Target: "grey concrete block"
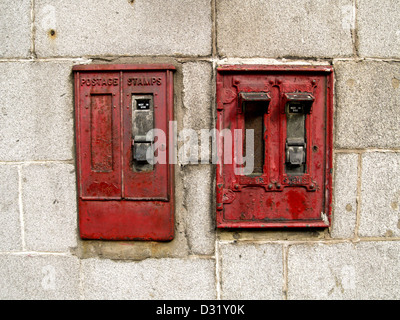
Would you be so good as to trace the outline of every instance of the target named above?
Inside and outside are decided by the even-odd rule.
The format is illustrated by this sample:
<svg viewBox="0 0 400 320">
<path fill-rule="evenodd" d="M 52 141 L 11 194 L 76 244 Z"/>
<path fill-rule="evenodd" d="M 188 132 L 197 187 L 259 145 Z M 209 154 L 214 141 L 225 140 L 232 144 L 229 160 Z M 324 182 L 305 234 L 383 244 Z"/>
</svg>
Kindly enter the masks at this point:
<svg viewBox="0 0 400 320">
<path fill-rule="evenodd" d="M 211 122 L 212 76 L 212 65 L 208 62 L 191 62 L 183 64 L 183 97 L 184 113 L 183 122 L 184 128 L 188 128 L 196 130 L 206 129 L 210 130 L 212 126 Z"/>
<path fill-rule="evenodd" d="M 76 257 L 56 255 L 50 255 L 0 254 L 0 299 L 5 300 L 61 300 L 80 299 L 79 284 L 79 261 Z"/>
<path fill-rule="evenodd" d="M 214 261 L 203 259 L 149 259 L 139 262 L 125 262 L 108 260 L 88 259 L 82 261 L 84 299 L 91 299 L 101 300 L 128 299 L 140 300 L 153 299 L 167 299 L 178 300 L 193 299 L 198 300 L 215 299 L 215 278 Z"/>
<path fill-rule="evenodd" d="M 41 160 L 57 160 L 72 159 L 73 141 L 73 109 L 71 71 L 72 62 L 11 62 L 9 63 L 0 63 L 0 117 L 1 121 L 0 132 L 0 161 Z"/>
<path fill-rule="evenodd" d="M 191 62 L 183 64 L 182 72 L 183 74 L 183 107 L 182 118 L 183 122 L 179 132 L 178 141 L 178 156 L 180 164 L 196 164 L 202 162 L 207 164 L 210 163 L 211 156 L 212 118 L 211 114 L 212 102 L 212 65 L 208 62 Z"/>
<path fill-rule="evenodd" d="M 349 56 L 353 53 L 352 34 L 354 24 L 353 1 L 349 0 L 338 0 L 333 2 L 328 0 L 295 1 L 289 0 L 251 0 L 247 1 L 235 0 L 217 0 L 217 39 L 219 54 L 223 56 L 234 57 L 326 57 Z"/>
<path fill-rule="evenodd" d="M 23 188 L 22 192 L 25 227 L 26 246 L 28 250 L 43 251 L 51 251 L 68 252 L 71 247 L 76 247 L 77 229 L 76 187 L 75 178 L 75 169 L 73 165 L 69 164 L 46 164 L 44 165 L 32 165 L 24 166 L 22 175 L 23 179 Z"/>
<path fill-rule="evenodd" d="M 357 202 L 357 192 L 358 170 L 358 154 L 337 154 L 335 160 L 334 189 L 333 220 L 331 232 L 332 237 L 337 238 L 350 238 L 354 236 L 354 233 L 356 224 Z"/>
<path fill-rule="evenodd" d="M 35 25 L 37 29 L 36 34 L 36 51 L 39 57 L 60 56 L 121 55 L 211 55 L 211 0 L 190 0 L 186 1 L 174 0 L 142 0 L 128 1 L 124 0 L 102 1 L 83 0 L 78 2 L 71 0 L 59 2 L 55 5 L 53 0 L 37 0 L 35 5 L 36 13 Z M 50 30 L 56 31 L 53 35 Z"/>
<path fill-rule="evenodd" d="M 188 166 L 183 169 L 183 177 L 184 201 L 183 205 L 187 212 L 187 229 L 186 233 L 190 250 L 194 254 L 213 254 L 215 246 L 215 211 L 213 199 L 213 168 L 209 165 L 200 165 L 198 166 Z"/>
<path fill-rule="evenodd" d="M 283 299 L 283 249 L 281 245 L 275 244 L 264 244 L 260 245 L 248 244 L 221 244 L 220 248 L 221 268 L 221 280 L 222 284 L 221 295 L 221 299 L 245 299 L 256 300 Z"/>
<path fill-rule="evenodd" d="M 345 300 L 356 299 L 392 299 L 396 300 L 400 298 L 400 283 L 398 275 L 400 271 L 400 262 L 398 258 L 400 247 L 400 242 L 362 242 L 358 243 L 346 243 L 305 245 L 293 245 L 289 247 L 288 260 L 288 299 L 341 299 Z"/>
<path fill-rule="evenodd" d="M 400 103 L 400 63 L 393 63 L 370 61 L 356 62 L 344 61 L 334 62 L 336 78 L 336 146 L 342 148 L 356 148 L 379 147 L 381 148 L 400 147 L 400 115 L 398 107 Z"/>
<path fill-rule="evenodd" d="M 31 0 L 21 0 L 16 2 L 10 1 L 1 1 L 0 4 L 0 57 L 5 58 L 24 58 L 30 56 L 31 44 Z"/>
<path fill-rule="evenodd" d="M 0 176 L 2 179 L 0 186 L 0 226 L 1 224 L 0 233 L 0 251 L 6 251 L 21 250 L 21 226 L 19 210 L 19 175 L 17 166 L 9 165 L 0 165 Z"/>
<path fill-rule="evenodd" d="M 400 236 L 400 175 L 400 153 L 367 153 L 362 156 L 361 197 L 361 207 L 360 218 L 359 235 L 367 237 L 376 236 L 382 237 L 383 236 Z"/>
<path fill-rule="evenodd" d="M 357 16 L 358 28 L 359 54 L 364 57 L 398 58 L 400 57 L 400 22 L 399 18 L 400 14 L 400 3 L 396 0 L 359 0 L 358 4 Z"/>
</svg>

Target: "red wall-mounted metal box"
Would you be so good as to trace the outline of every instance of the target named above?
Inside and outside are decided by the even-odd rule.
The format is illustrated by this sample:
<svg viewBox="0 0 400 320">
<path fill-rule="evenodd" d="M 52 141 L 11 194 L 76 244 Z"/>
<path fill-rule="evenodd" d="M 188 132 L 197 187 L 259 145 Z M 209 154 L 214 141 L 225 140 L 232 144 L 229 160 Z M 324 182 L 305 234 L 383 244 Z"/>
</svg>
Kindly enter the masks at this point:
<svg viewBox="0 0 400 320">
<path fill-rule="evenodd" d="M 217 148 L 218 152 L 217 177 L 217 227 L 222 228 L 314 227 L 326 227 L 330 226 L 332 189 L 332 139 L 333 117 L 333 69 L 329 66 L 295 66 L 229 65 L 217 67 Z"/>
<path fill-rule="evenodd" d="M 157 142 L 168 155 L 169 147 L 169 121 L 173 119 L 173 74 L 175 67 L 171 65 L 80 65 L 74 67 L 75 85 L 77 178 L 79 205 L 79 223 L 81 239 L 133 240 L 149 240 L 166 241 L 174 238 L 174 171 L 166 156 L 166 163 L 148 163 L 154 153 L 146 154 L 147 150 L 154 150 L 155 141 L 153 135 L 146 135 L 150 129 L 161 129 L 165 134 L 166 140 Z"/>
</svg>

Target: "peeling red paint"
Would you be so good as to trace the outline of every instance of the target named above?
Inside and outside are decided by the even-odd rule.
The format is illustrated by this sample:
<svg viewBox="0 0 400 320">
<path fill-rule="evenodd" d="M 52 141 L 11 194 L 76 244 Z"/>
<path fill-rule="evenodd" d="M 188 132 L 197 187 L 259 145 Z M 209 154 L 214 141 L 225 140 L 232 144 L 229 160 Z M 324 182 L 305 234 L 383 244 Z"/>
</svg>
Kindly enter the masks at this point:
<svg viewBox="0 0 400 320">
<path fill-rule="evenodd" d="M 259 228 L 282 227 L 327 227 L 326 222 L 321 219 L 321 212 L 325 212 L 330 223 L 332 192 L 332 153 L 333 103 L 333 69 L 328 66 L 276 66 L 254 65 L 225 65 L 217 68 L 217 128 L 220 133 L 223 129 L 236 130 L 244 130 L 245 126 L 244 112 L 241 112 L 240 97 L 256 95 L 248 93 L 260 93 L 271 98 L 267 110 L 264 115 L 264 158 L 262 173 L 254 176 L 238 175 L 234 169 L 234 164 L 217 164 L 217 184 L 227 195 L 232 189 L 235 197 L 227 202 L 217 190 L 217 227 L 222 228 Z M 309 97 L 308 101 L 312 101 L 312 107 L 308 109 L 305 119 L 306 162 L 304 172 L 295 174 L 287 173 L 285 165 L 286 161 L 285 145 L 286 139 L 286 118 L 284 98 L 288 99 Z M 218 141 L 219 154 L 223 154 L 223 139 Z"/>
<path fill-rule="evenodd" d="M 77 155 L 77 177 L 79 201 L 79 222 L 80 234 L 83 239 L 138 240 L 149 240 L 166 241 L 174 238 L 174 165 L 164 164 L 155 164 L 152 170 L 139 172 L 132 166 L 132 95 L 152 95 L 154 103 L 155 128 L 168 132 L 169 121 L 173 119 L 173 66 L 169 65 L 81 65 L 74 67 L 75 81 L 75 100 Z"/>
</svg>

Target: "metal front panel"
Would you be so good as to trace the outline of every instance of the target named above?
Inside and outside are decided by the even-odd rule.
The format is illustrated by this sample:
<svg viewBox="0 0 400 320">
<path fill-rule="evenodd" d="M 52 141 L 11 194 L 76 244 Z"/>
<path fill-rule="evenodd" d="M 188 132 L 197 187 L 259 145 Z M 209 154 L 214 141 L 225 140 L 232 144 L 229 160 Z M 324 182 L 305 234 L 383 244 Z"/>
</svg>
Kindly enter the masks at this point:
<svg viewBox="0 0 400 320">
<path fill-rule="evenodd" d="M 252 124 L 246 122 L 246 112 L 242 112 L 243 106 L 243 93 L 266 93 L 271 97 L 267 113 L 263 114 L 264 145 L 263 170 L 249 175 L 245 168 L 246 164 L 217 163 L 217 226 L 223 228 L 308 227 L 306 226 L 325 227 L 329 225 L 331 209 L 332 129 L 332 69 L 328 67 L 302 67 L 256 66 L 225 66 L 218 68 L 217 81 L 217 125 L 218 133 L 227 128 L 231 131 L 248 129 Z M 217 138 L 220 160 L 227 140 Z M 259 131 L 259 120 L 253 124 L 255 132 Z M 243 150 L 237 150 L 238 146 L 232 146 L 236 153 L 243 154 Z M 255 140 L 259 139 L 260 134 L 255 134 Z M 237 155 L 236 160 L 242 158 Z M 254 168 L 259 170 L 259 165 Z"/>
<path fill-rule="evenodd" d="M 169 176 L 168 153 L 168 145 L 167 141 L 169 120 L 169 103 L 167 103 L 167 88 L 170 84 L 167 78 L 167 72 L 161 72 L 157 71 L 151 72 L 123 72 L 123 75 L 123 141 L 124 146 L 123 153 L 123 173 L 124 177 L 123 190 L 123 197 L 126 199 L 138 200 L 142 199 L 168 201 L 170 197 L 168 185 Z M 143 160 L 148 150 L 153 147 L 158 158 L 151 157 L 156 163 L 152 165 Z M 153 138 L 145 138 L 151 126 L 158 131 L 157 141 L 153 141 Z M 138 110 L 138 102 L 144 102 L 144 100 L 149 100 L 149 110 Z M 136 156 L 140 156 L 142 160 L 138 160 Z"/>
<path fill-rule="evenodd" d="M 77 181 L 79 198 L 79 227 L 81 238 L 88 239 L 169 241 L 174 238 L 174 167 L 167 162 L 162 164 L 151 164 L 147 163 L 148 147 L 153 145 L 168 154 L 168 122 L 173 119 L 173 72 L 175 68 L 170 65 L 81 65 L 74 67 L 75 78 L 76 134 Z M 147 135 L 148 129 L 159 129 L 167 135 L 165 140 Z"/>
<path fill-rule="evenodd" d="M 119 73 L 86 73 L 80 75 L 77 81 L 76 88 L 78 92 L 77 101 L 77 148 L 80 164 L 79 178 L 80 188 L 80 197 L 83 199 L 120 199 L 122 191 L 121 182 L 121 170 L 120 125 L 120 84 Z"/>
</svg>

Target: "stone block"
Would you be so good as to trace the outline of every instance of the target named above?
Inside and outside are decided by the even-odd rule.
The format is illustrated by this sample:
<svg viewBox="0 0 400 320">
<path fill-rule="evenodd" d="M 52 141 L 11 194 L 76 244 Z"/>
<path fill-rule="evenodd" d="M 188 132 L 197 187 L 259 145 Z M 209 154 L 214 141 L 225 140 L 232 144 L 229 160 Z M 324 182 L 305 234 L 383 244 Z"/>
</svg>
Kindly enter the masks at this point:
<svg viewBox="0 0 400 320">
<path fill-rule="evenodd" d="M 208 62 L 191 62 L 183 64 L 183 108 L 179 118 L 182 118 L 182 125 L 179 129 L 178 142 L 178 155 L 179 163 L 184 164 L 197 164 L 203 161 L 203 163 L 209 163 L 211 156 L 211 141 L 212 132 L 210 131 L 212 127 L 212 87 L 211 83 L 212 79 L 212 65 Z"/>
<path fill-rule="evenodd" d="M 73 142 L 74 138 L 73 129 L 73 107 L 71 72 L 72 62 L 5 62 L 0 64 L 0 118 L 2 122 L 0 129 L 0 161 L 43 160 L 63 160 L 72 159 Z"/>
<path fill-rule="evenodd" d="M 24 58 L 29 57 L 31 48 L 31 0 L 21 0 L 16 2 L 10 1 L 1 1 L 0 4 L 0 58 Z"/>
<path fill-rule="evenodd" d="M 217 0 L 217 37 L 218 51 L 220 55 L 230 57 L 328 57 L 349 56 L 353 54 L 352 31 L 354 27 L 354 6 L 352 0 L 339 0 L 334 2 L 327 0 L 294 1 L 290 0 L 251 0 L 247 1 L 235 0 Z"/>
<path fill-rule="evenodd" d="M 383 242 L 376 242 L 317 244 L 311 245 L 307 244 L 291 245 L 288 252 L 288 299 L 311 300 L 375 300 L 392 299 L 396 300 L 400 298 L 400 284 L 398 275 L 400 271 L 400 263 L 398 256 L 400 242 Z"/>
<path fill-rule="evenodd" d="M 337 154 L 335 160 L 334 189 L 334 195 L 333 214 L 331 235 L 335 238 L 353 238 L 356 224 L 357 204 L 357 192 L 358 170 L 358 154 Z"/>
<path fill-rule="evenodd" d="M 187 55 L 202 56 L 211 54 L 211 0 L 190 0 L 186 1 L 174 0 L 137 0 L 133 1 L 115 0 L 105 2 L 88 0 L 77 1 L 69 0 L 56 3 L 50 0 L 38 0 L 35 2 L 36 50 L 39 57 L 72 56 L 107 56 L 124 55 L 128 56 L 139 55 Z"/>
<path fill-rule="evenodd" d="M 358 36 L 359 54 L 364 57 L 393 58 L 400 58 L 400 22 L 399 18 L 400 14 L 400 3 L 396 0 L 363 0 L 358 1 L 357 14 Z"/>
<path fill-rule="evenodd" d="M 79 261 L 76 257 L 56 255 L 8 254 L 0 254 L 0 300 L 63 300 L 80 299 L 79 284 Z"/>
<path fill-rule="evenodd" d="M 186 233 L 190 250 L 194 254 L 204 254 L 209 255 L 214 253 L 215 241 L 215 210 L 212 190 L 214 189 L 213 178 L 213 171 L 210 165 L 200 165 L 198 166 L 188 166 L 183 169 L 183 175 L 184 201 L 183 205 L 186 210 L 187 229 Z"/>
<path fill-rule="evenodd" d="M 283 247 L 278 244 L 220 244 L 221 273 L 221 299 L 248 300 L 270 300 L 283 299 Z"/>
<path fill-rule="evenodd" d="M 71 247 L 76 247 L 77 231 L 77 220 L 75 168 L 72 164 L 44 164 L 40 165 L 32 164 L 23 167 L 22 180 L 22 191 L 26 244 L 28 250 L 41 251 L 47 251 L 68 252 Z"/>
<path fill-rule="evenodd" d="M 399 238 L 400 234 L 400 173 L 400 153 L 385 153 L 367 153 L 363 154 L 362 159 L 361 192 L 361 204 L 359 234 L 362 237 L 372 237 L 374 236 L 381 237 L 385 236 L 390 237 L 394 236 Z"/>
<path fill-rule="evenodd" d="M 21 250 L 21 226 L 19 208 L 19 180 L 18 167 L 13 165 L 0 165 L 0 175 L 2 179 L 0 186 L 0 226 L 1 224 L 0 233 L 0 251 L 8 251 Z"/>
<path fill-rule="evenodd" d="M 214 261 L 205 259 L 149 259 L 139 262 L 125 262 L 100 259 L 87 259 L 82 261 L 84 299 L 88 299 L 101 300 L 105 299 L 110 300 L 133 300 L 156 300 L 160 299 L 165 300 L 184 300 L 188 299 L 197 300 L 210 300 L 216 298 L 215 290 L 215 278 Z"/>
<path fill-rule="evenodd" d="M 398 107 L 400 103 L 400 64 L 394 62 L 390 63 L 386 62 L 368 61 L 357 62 L 345 61 L 339 61 L 334 63 L 336 78 L 336 139 L 335 143 L 338 148 L 366 148 L 370 147 L 383 148 L 396 148 L 400 147 L 400 113 Z"/>
<path fill-rule="evenodd" d="M 211 123 L 212 91 L 212 65 L 208 62 L 189 62 L 183 64 L 183 99 L 184 113 L 183 122 L 184 128 L 189 128 L 195 130 L 205 129 L 210 130 L 212 125 Z"/>
</svg>

